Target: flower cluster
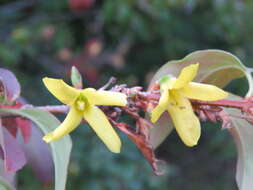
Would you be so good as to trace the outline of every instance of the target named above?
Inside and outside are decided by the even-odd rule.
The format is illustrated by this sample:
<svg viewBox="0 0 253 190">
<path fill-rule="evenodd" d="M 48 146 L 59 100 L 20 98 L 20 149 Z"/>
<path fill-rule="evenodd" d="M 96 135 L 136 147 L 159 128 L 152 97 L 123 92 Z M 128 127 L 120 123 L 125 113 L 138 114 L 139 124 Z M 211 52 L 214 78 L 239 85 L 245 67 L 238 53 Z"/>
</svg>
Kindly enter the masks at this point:
<svg viewBox="0 0 253 190">
<path fill-rule="evenodd" d="M 215 86 L 201 83 L 191 82 L 195 77 L 198 70 L 199 64 L 192 64 L 192 65 L 185 67 L 181 72 L 177 78 L 172 77 L 168 76 L 163 77 L 160 81 L 160 88 L 161 96 L 158 104 L 155 108 L 151 113 L 151 120 L 154 124 L 157 121 L 163 112 L 168 111 L 173 122 L 176 130 L 183 142 L 188 146 L 192 146 L 196 145 L 200 137 L 201 129 L 199 120 L 197 116 L 195 115 L 189 99 L 203 100 L 208 101 L 213 101 L 223 99 L 227 97 L 228 93 Z"/>
<path fill-rule="evenodd" d="M 82 90 L 74 88 L 68 85 L 63 80 L 48 78 L 44 78 L 43 81 L 45 85 L 52 94 L 63 103 L 69 106 L 70 110 L 67 116 L 61 125 L 52 132 L 48 134 L 43 138 L 46 142 L 50 142 L 56 140 L 69 133 L 77 127 L 84 118 L 95 132 L 105 144 L 109 150 L 115 153 L 120 153 L 121 141 L 103 112 L 97 105 L 118 106 L 126 106 L 127 102 L 127 97 L 124 93 L 100 90 L 96 90 L 92 88 L 87 88 Z M 160 79 L 160 92 L 161 94 L 158 105 L 151 111 L 151 120 L 154 124 L 166 110 L 168 111 L 178 133 L 183 142 L 188 146 L 192 146 L 196 145 L 200 137 L 201 129 L 199 119 L 195 114 L 189 99 L 212 101 L 223 99 L 227 97 L 229 94 L 216 86 L 192 82 L 197 73 L 199 65 L 197 64 L 192 64 L 192 65 L 185 67 L 177 78 L 170 76 L 165 76 Z"/>
</svg>

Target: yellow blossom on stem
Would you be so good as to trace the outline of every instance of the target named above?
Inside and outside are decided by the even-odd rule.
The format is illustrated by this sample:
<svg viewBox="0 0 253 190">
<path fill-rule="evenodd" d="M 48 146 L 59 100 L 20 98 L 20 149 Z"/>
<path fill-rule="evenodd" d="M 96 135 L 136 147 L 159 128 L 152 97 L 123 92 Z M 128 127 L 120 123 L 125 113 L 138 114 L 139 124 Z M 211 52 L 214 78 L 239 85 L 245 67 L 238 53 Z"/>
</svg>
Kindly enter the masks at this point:
<svg viewBox="0 0 253 190">
<path fill-rule="evenodd" d="M 200 137 L 201 131 L 200 123 L 198 117 L 194 113 L 192 106 L 188 98 L 192 99 L 208 101 L 214 101 L 226 98 L 228 95 L 228 93 L 217 87 L 212 85 L 191 82 L 195 77 L 198 70 L 199 64 L 193 64 L 184 68 L 179 75 L 178 78 L 175 78 L 167 76 L 163 77 L 160 81 L 160 88 L 161 96 L 158 105 L 152 110 L 151 115 L 151 120 L 154 124 L 158 120 L 163 112 L 168 111 L 173 122 L 176 130 L 183 142 L 188 146 L 192 146 L 196 145 Z"/>
<path fill-rule="evenodd" d="M 59 100 L 63 103 L 70 106 L 70 110 L 62 124 L 58 127 L 52 132 L 43 137 L 43 141 L 49 142 L 54 141 L 69 133 L 77 127 L 81 122 L 83 117 L 108 148 L 111 151 L 115 153 L 120 153 L 121 143 L 120 139 L 109 122 L 105 114 L 96 105 L 126 106 L 127 102 L 127 98 L 125 94 L 117 92 L 106 91 L 102 90 L 96 90 L 92 88 L 87 88 L 82 90 L 76 89 L 66 84 L 63 80 L 50 78 L 45 77 L 43 81 L 48 90 Z"/>
</svg>

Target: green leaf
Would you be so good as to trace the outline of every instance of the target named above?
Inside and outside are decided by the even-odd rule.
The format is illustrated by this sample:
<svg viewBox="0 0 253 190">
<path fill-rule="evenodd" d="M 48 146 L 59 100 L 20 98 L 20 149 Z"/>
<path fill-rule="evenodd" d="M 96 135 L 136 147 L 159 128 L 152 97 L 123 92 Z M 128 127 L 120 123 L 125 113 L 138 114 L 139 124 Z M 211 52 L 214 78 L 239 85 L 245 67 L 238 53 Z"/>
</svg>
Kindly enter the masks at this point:
<svg viewBox="0 0 253 190">
<path fill-rule="evenodd" d="M 55 190 L 61 190 L 65 189 L 65 187 L 67 176 L 67 172 L 69 161 L 72 144 L 70 137 L 67 135 L 65 136 L 59 140 L 51 143 L 50 144 L 52 151 L 55 168 Z M 31 120 L 42 130 L 44 134 L 46 134 L 52 131 L 57 127 L 61 124 L 60 123 L 58 119 L 57 119 L 51 114 L 47 112 L 41 110 L 29 108 L 27 109 L 0 109 L 0 113 L 8 113 L 20 115 L 27 118 Z"/>
<path fill-rule="evenodd" d="M 191 53 L 181 60 L 169 61 L 158 70 L 151 81 L 149 88 L 163 77 L 167 75 L 172 75 L 177 77 L 182 69 L 183 68 L 191 64 L 199 63 L 199 71 L 197 76 L 194 81 L 206 83 L 215 85 L 222 88 L 228 84 L 231 80 L 242 77 L 246 77 L 248 80 L 249 90 L 247 96 L 251 95 L 253 91 L 253 83 L 249 81 L 251 81 L 251 77 L 250 70 L 245 67 L 238 58 L 231 54 L 227 52 L 220 50 L 202 50 Z M 165 139 L 169 135 L 173 128 L 173 126 L 170 121 L 169 117 L 163 117 L 159 123 L 153 125 L 155 126 L 151 131 L 150 138 L 150 142 L 155 148 L 159 146 Z M 162 133 L 162 136 L 156 136 Z"/>
<path fill-rule="evenodd" d="M 173 129 L 173 124 L 167 112 L 165 113 L 163 113 L 160 118 L 157 122 L 153 124 L 154 126 L 154 127 L 150 129 L 150 138 L 149 138 L 151 145 L 155 148 L 157 148 L 168 136 L 171 133 Z"/>
<path fill-rule="evenodd" d="M 190 64 L 194 64 L 199 63 L 199 69 L 197 77 L 196 76 L 195 81 L 211 84 L 215 85 L 222 88 L 228 84 L 231 80 L 242 77 L 246 77 L 250 82 L 251 78 L 250 70 L 245 67 L 237 57 L 225 51 L 219 50 L 202 50 L 200 51 L 196 51 L 188 55 L 184 58 L 180 60 L 170 61 L 168 62 L 159 69 L 154 76 L 151 81 L 150 86 L 157 81 L 162 77 L 169 74 L 177 77 L 182 69 Z M 249 91 L 252 91 L 253 87 L 253 84 L 249 84 Z"/>
</svg>

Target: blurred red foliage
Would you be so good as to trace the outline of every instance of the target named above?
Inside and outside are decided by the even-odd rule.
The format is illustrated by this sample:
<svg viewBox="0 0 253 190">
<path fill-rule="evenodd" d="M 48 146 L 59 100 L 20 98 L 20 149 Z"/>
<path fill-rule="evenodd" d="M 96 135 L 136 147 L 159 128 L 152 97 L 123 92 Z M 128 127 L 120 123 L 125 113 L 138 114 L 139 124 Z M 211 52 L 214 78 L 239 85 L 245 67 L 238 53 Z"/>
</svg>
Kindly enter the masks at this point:
<svg viewBox="0 0 253 190">
<path fill-rule="evenodd" d="M 91 8 L 95 1 L 96 0 L 69 0 L 69 5 L 71 9 L 72 10 L 76 12 L 81 12 L 86 10 L 90 8 Z"/>
</svg>

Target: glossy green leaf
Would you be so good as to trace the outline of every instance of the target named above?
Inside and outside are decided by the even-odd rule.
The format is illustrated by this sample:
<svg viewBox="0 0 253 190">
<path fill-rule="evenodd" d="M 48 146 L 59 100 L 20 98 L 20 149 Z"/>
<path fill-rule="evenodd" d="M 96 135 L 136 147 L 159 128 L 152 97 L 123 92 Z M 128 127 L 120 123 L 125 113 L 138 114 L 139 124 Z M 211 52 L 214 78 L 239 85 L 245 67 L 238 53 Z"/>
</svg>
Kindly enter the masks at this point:
<svg viewBox="0 0 253 190">
<path fill-rule="evenodd" d="M 222 88 L 228 84 L 231 80 L 242 77 L 246 77 L 249 82 L 249 91 L 247 95 L 248 97 L 253 90 L 253 85 L 250 81 L 251 77 L 250 71 L 242 64 L 238 58 L 231 54 L 227 52 L 220 50 L 202 50 L 191 53 L 181 60 L 169 61 L 158 70 L 151 81 L 149 88 L 157 81 L 159 81 L 163 76 L 168 75 L 172 75 L 177 77 L 182 69 L 183 68 L 191 64 L 199 63 L 199 71 L 197 76 L 194 81 L 206 83 L 215 85 Z M 168 116 L 161 118 L 159 123 L 154 124 L 155 128 L 151 129 L 150 142 L 155 148 L 159 146 L 165 139 L 169 135 L 173 128 L 173 127 Z M 160 136 L 161 132 L 164 135 Z"/>
<path fill-rule="evenodd" d="M 66 181 L 67 177 L 67 172 L 69 161 L 72 144 L 70 137 L 67 135 L 65 136 L 59 140 L 51 143 L 50 144 L 52 151 L 55 169 L 55 190 L 64 190 L 65 188 Z M 47 112 L 41 110 L 29 108 L 30 109 L 0 109 L 0 113 L 8 113 L 20 115 L 29 119 L 33 121 L 43 132 L 45 134 L 53 130 L 60 125 L 60 123 L 58 119 L 57 119 L 51 114 Z"/>
</svg>

